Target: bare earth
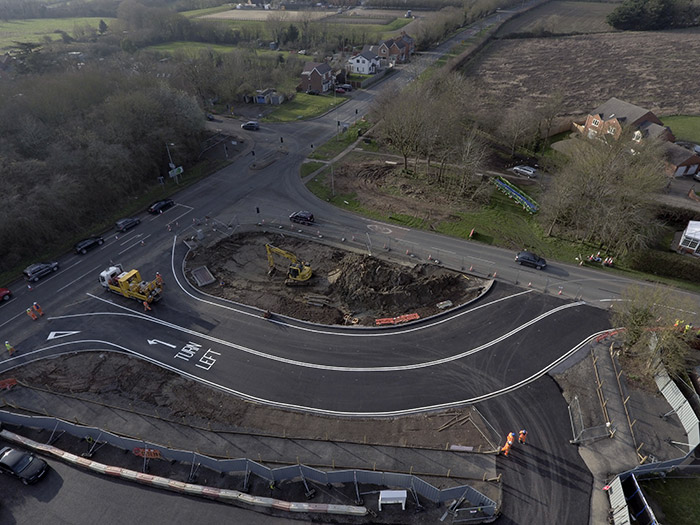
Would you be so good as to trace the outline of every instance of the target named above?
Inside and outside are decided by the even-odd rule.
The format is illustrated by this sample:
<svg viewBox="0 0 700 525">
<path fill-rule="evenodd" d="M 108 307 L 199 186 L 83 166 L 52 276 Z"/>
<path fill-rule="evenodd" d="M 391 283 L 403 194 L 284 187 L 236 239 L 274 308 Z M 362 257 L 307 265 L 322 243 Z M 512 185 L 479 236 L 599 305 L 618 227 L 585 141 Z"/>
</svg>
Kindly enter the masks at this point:
<svg viewBox="0 0 700 525">
<path fill-rule="evenodd" d="M 470 78 L 476 79 L 490 93 L 495 104 L 510 106 L 522 98 L 540 99 L 553 94 L 552 85 L 564 95 L 564 113 L 575 115 L 583 114 L 614 96 L 649 109 L 659 115 L 700 115 L 700 100 L 697 95 L 697 71 L 688 66 L 689 57 L 700 56 L 700 28 L 682 30 L 659 32 L 630 32 L 566 37 L 500 40 L 488 47 L 478 60 L 468 66 L 464 73 Z"/>
</svg>

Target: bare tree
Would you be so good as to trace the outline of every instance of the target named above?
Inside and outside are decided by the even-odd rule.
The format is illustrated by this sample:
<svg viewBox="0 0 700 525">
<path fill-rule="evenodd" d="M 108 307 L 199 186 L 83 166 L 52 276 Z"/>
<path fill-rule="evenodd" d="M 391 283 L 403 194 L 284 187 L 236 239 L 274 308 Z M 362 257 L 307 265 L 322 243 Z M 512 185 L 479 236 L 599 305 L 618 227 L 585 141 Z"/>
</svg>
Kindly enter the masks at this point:
<svg viewBox="0 0 700 525">
<path fill-rule="evenodd" d="M 613 310 L 612 318 L 615 325 L 624 329 L 621 333 L 624 354 L 640 366 L 636 367 L 651 379 L 662 364 L 670 374 L 683 372 L 690 349 L 689 343 L 695 336 L 695 331 L 689 326 L 697 326 L 700 320 L 696 311 L 697 305 L 674 289 L 658 285 L 654 286 L 636 285 L 625 290 L 622 295 L 622 301 L 616 304 Z"/>
<path fill-rule="evenodd" d="M 517 147 L 534 142 L 538 128 L 539 120 L 536 109 L 531 101 L 527 99 L 522 99 L 513 106 L 506 110 L 497 129 L 498 134 L 506 140 L 511 150 L 511 155 L 514 155 Z"/>
</svg>

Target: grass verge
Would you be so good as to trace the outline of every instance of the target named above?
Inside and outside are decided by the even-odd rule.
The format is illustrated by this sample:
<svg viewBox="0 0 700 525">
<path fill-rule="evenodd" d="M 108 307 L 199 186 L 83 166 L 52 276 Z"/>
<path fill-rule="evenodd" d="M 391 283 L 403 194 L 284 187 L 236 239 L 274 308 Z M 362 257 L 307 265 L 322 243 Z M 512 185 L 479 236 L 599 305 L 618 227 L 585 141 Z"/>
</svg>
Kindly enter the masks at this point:
<svg viewBox="0 0 700 525">
<path fill-rule="evenodd" d="M 305 93 L 298 93 L 293 100 L 286 102 L 278 107 L 272 112 L 266 116 L 263 120 L 267 122 L 287 122 L 306 119 L 318 116 L 323 114 L 329 110 L 344 103 L 347 99 L 330 95 L 309 95 Z"/>
<path fill-rule="evenodd" d="M 663 513 L 664 517 L 656 516 L 665 523 L 680 525 L 695 525 L 700 522 L 700 486 L 700 478 L 665 478 L 667 479 L 645 481 L 641 483 L 645 496 L 649 498 L 659 506 Z"/>
<path fill-rule="evenodd" d="M 371 127 L 370 123 L 363 119 L 349 126 L 348 130 L 344 132 L 340 131 L 341 127 L 339 125 L 339 131 L 336 136 L 316 149 L 308 158 L 323 160 L 329 160 L 335 157 L 352 144 Z"/>
</svg>

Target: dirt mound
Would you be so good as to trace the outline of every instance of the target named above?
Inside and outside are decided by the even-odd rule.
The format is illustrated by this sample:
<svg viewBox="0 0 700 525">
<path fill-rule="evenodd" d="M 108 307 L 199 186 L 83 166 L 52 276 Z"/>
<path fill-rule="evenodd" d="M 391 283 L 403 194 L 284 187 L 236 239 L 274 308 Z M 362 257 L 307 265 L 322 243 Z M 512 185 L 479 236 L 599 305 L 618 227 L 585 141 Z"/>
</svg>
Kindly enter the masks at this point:
<svg viewBox="0 0 700 525">
<path fill-rule="evenodd" d="M 456 307 L 479 295 L 483 289 L 483 281 L 430 264 L 407 266 L 317 243 L 270 233 L 251 232 L 237 235 L 191 252 L 187 262 L 186 273 L 200 266 L 207 266 L 216 279 L 216 283 L 202 288 L 205 292 L 282 315 L 324 324 L 344 324 L 350 322 L 373 326 L 376 319 L 416 313 L 424 317 L 440 312 L 437 303 L 450 300 Z M 291 253 L 312 266 L 313 276 L 304 286 L 285 286 L 290 261 L 278 255 L 273 255 L 275 271 L 271 276 L 265 245 L 268 243 Z"/>
</svg>

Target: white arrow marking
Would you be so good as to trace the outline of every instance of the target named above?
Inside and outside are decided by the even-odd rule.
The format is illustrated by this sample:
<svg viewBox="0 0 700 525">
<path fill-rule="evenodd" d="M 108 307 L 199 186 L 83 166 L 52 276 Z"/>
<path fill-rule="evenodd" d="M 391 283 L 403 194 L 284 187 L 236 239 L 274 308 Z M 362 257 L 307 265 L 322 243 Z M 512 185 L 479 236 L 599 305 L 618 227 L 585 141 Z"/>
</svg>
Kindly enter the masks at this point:
<svg viewBox="0 0 700 525">
<path fill-rule="evenodd" d="M 80 331 L 53 331 L 48 335 L 47 340 L 50 340 L 59 338 L 69 336 L 80 333 Z"/>
<path fill-rule="evenodd" d="M 153 339 L 149 339 L 148 341 L 149 345 L 161 344 L 172 348 L 176 348 L 176 345 L 175 345 L 158 340 Z"/>
</svg>

